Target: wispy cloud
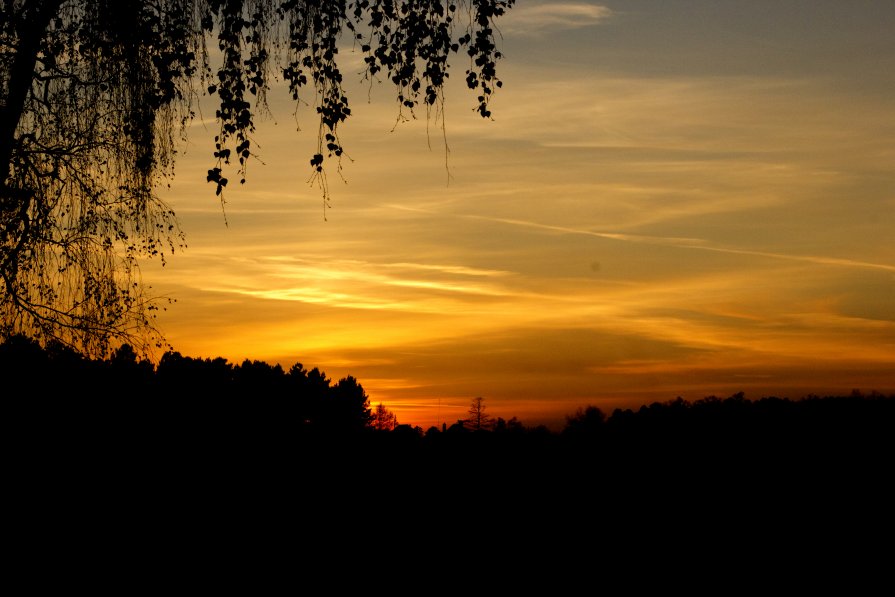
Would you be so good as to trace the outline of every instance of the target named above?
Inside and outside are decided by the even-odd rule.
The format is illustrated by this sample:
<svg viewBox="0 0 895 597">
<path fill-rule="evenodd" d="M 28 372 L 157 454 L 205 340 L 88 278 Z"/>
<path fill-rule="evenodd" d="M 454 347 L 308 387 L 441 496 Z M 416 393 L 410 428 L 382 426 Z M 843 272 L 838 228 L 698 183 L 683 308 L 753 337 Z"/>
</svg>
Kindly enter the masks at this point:
<svg viewBox="0 0 895 597">
<path fill-rule="evenodd" d="M 516 6 L 503 19 L 500 24 L 502 30 L 515 35 L 537 35 L 550 31 L 577 29 L 597 25 L 611 16 L 613 12 L 605 6 L 587 3 L 567 2 L 569 3 L 549 3 L 530 6 Z"/>
<path fill-rule="evenodd" d="M 840 258 L 821 255 L 794 254 L 728 247 L 714 246 L 704 239 L 696 238 L 642 235 L 597 231 L 573 227 L 546 224 L 518 219 L 494 217 L 470 214 L 462 214 L 457 216 L 462 218 L 488 221 L 503 224 L 566 234 L 582 235 L 621 241 L 658 245 L 722 253 L 735 254 L 824 265 L 870 269 L 895 272 L 895 265 L 861 260 Z M 393 205 L 394 209 L 401 209 L 409 211 L 430 212 L 422 208 L 408 208 L 407 206 Z"/>
<path fill-rule="evenodd" d="M 463 216 L 472 219 L 480 219 L 512 225 L 563 233 L 591 236 L 629 242 L 635 242 L 714 252 L 744 255 L 825 265 L 873 269 L 887 271 L 895 271 L 895 265 L 825 256 L 792 254 L 726 247 L 710 246 L 704 239 L 638 235 L 602 232 L 563 226 L 550 225 L 520 220 L 472 215 Z"/>
<path fill-rule="evenodd" d="M 491 299 L 516 296 L 517 292 L 505 287 L 483 281 L 488 278 L 507 276 L 509 272 L 456 265 L 416 263 L 379 263 L 357 260 L 322 258 L 318 260 L 276 256 L 266 258 L 225 260 L 213 285 L 205 284 L 201 290 L 258 298 L 326 305 L 332 307 L 426 313 L 440 313 L 457 306 L 454 301 L 464 302 L 472 298 Z"/>
</svg>

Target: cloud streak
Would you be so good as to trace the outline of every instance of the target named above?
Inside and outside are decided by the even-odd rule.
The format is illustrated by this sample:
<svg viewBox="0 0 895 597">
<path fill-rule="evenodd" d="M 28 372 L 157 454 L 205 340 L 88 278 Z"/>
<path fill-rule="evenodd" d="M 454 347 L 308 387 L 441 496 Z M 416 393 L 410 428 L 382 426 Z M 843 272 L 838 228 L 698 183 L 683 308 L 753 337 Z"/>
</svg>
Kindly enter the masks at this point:
<svg viewBox="0 0 895 597">
<path fill-rule="evenodd" d="M 153 286 L 179 298 L 159 319 L 183 354 L 320 364 L 334 379 L 350 373 L 405 423 L 453 422 L 448 405 L 462 413 L 471 396 L 484 395 L 498 415 L 518 416 L 527 424 L 567 414 L 588 401 L 603 406 L 740 391 L 802 394 L 857 387 L 891 391 L 895 332 L 892 171 L 893 146 L 891 76 L 879 77 L 890 38 L 875 37 L 881 13 L 852 15 L 866 27 L 853 39 L 843 30 L 815 30 L 804 40 L 779 23 L 792 12 L 743 2 L 689 19 L 705 3 L 640 3 L 634 12 L 601 0 L 524 0 L 496 22 L 507 43 L 503 86 L 487 124 L 467 104 L 462 78 L 448 90 L 447 151 L 423 119 L 392 130 L 395 109 L 388 91 L 350 81 L 356 63 L 345 62 L 349 97 L 379 99 L 356 102 L 344 140 L 353 153 L 330 217 L 322 219 L 318 192 L 305 184 L 304 155 L 317 147 L 315 134 L 295 136 L 290 101 L 271 106 L 281 122 L 258 122 L 264 162 L 247 185 L 230 191 L 224 227 L 221 206 L 204 183 L 212 135 L 199 136 L 182 160 L 170 198 L 191 237 L 187 254 L 143 273 Z M 849 64 L 824 61 L 842 49 L 871 48 L 879 51 L 852 55 Z M 735 22 L 767 43 L 727 35 Z"/>
<path fill-rule="evenodd" d="M 607 19 L 613 14 L 611 10 L 605 6 L 587 3 L 570 3 L 549 3 L 531 6 L 518 6 L 513 8 L 504 18 L 501 22 L 501 29 L 514 35 L 538 35 L 548 32 L 576 29 L 598 25 Z"/>
<path fill-rule="evenodd" d="M 466 218 L 479 219 L 511 225 L 579 235 L 583 235 L 621 241 L 643 243 L 714 252 L 751 256 L 810 263 L 820 265 L 826 265 L 872 269 L 895 272 L 895 265 L 824 256 L 789 254 L 754 250 L 712 246 L 702 239 L 653 236 L 601 232 L 562 226 L 550 225 L 520 220 L 473 215 L 465 215 Z"/>
<path fill-rule="evenodd" d="M 508 276 L 511 272 L 452 265 L 400 262 L 378 263 L 360 260 L 320 258 L 316 260 L 278 256 L 256 259 L 228 259 L 218 267 L 228 274 L 217 276 L 215 284 L 201 286 L 203 291 L 282 301 L 293 301 L 341 308 L 426 313 L 443 313 L 452 307 L 456 301 L 483 301 L 519 297 L 517 292 L 484 280 Z"/>
</svg>

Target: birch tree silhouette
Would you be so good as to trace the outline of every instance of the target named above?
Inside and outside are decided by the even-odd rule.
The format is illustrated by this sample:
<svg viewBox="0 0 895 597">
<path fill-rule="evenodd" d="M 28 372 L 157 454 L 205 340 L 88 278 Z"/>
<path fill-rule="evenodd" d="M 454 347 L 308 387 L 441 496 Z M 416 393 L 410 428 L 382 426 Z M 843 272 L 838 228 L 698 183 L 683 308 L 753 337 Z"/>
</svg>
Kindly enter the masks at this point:
<svg viewBox="0 0 895 597">
<path fill-rule="evenodd" d="M 173 173 L 175 158 L 201 95 L 214 96 L 218 129 L 206 179 L 221 198 L 232 176 L 245 183 L 247 164 L 253 159 L 255 119 L 267 109 L 267 93 L 274 81 L 284 82 L 293 100 L 313 105 L 318 120 L 316 152 L 308 157 L 309 181 L 320 186 L 325 206 L 329 199 L 325 170 L 344 156 L 338 130 L 351 114 L 337 58 L 343 41 L 364 53 L 364 77 L 393 83 L 399 113 L 425 110 L 427 119 L 439 113 L 452 54 L 469 58 L 464 75 L 482 118 L 490 117 L 489 102 L 498 86 L 495 20 L 511 8 L 515 0 L 318 0 L 95 0 L 0 0 L 0 287 L 0 335 L 25 334 L 42 342 L 55 340 L 89 355 L 102 356 L 124 343 L 143 348 L 162 339 L 152 323 L 158 303 L 141 283 L 138 258 L 161 258 L 185 244 L 176 215 L 155 192 Z"/>
</svg>

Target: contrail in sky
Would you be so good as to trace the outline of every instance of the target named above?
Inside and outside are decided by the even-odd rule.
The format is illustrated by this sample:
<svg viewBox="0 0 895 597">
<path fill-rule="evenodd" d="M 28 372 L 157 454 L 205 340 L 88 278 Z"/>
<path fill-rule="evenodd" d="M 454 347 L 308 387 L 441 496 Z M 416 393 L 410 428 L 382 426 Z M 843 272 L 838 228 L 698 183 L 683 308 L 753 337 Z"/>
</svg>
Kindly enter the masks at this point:
<svg viewBox="0 0 895 597">
<path fill-rule="evenodd" d="M 750 249 L 737 249 L 725 247 L 715 247 L 705 244 L 706 240 L 695 238 L 684 238 L 657 236 L 646 236 L 635 234 L 623 234 L 608 232 L 597 232 L 564 226 L 555 226 L 522 220 L 469 215 L 465 217 L 546 230 L 606 238 L 616 240 L 674 247 L 685 249 L 698 249 L 704 251 L 712 251 L 718 253 L 732 253 L 738 255 L 753 255 L 757 257 L 768 257 L 772 259 L 786 259 L 790 261 L 800 261 L 825 265 L 837 265 L 851 267 L 860 267 L 895 272 L 895 265 L 887 265 L 883 263 L 870 263 L 866 261 L 859 261 L 814 255 L 793 255 L 785 253 L 772 253 L 768 251 L 757 251 Z"/>
<path fill-rule="evenodd" d="M 603 232 L 532 222 L 523 220 L 467 214 L 452 214 L 456 217 L 488 221 L 510 225 L 563 233 L 589 236 L 627 242 L 632 242 L 731 254 L 746 255 L 818 264 L 873 269 L 895 272 L 895 265 L 884 264 L 822 256 L 800 255 L 711 246 L 703 239 L 676 237 L 665 237 Z M 443 216 L 446 214 L 420 208 L 392 205 L 392 208 L 435 214 Z"/>
<path fill-rule="evenodd" d="M 710 246 L 702 239 L 670 237 L 663 237 L 599 232 L 559 226 L 542 224 L 520 220 L 471 215 L 466 215 L 467 218 L 485 220 L 514 225 L 574 234 L 584 235 L 630 242 L 635 242 L 715 252 L 755 256 L 828 265 L 868 268 L 895 272 L 895 265 L 890 265 L 824 256 L 796 255 L 752 250 Z"/>
</svg>

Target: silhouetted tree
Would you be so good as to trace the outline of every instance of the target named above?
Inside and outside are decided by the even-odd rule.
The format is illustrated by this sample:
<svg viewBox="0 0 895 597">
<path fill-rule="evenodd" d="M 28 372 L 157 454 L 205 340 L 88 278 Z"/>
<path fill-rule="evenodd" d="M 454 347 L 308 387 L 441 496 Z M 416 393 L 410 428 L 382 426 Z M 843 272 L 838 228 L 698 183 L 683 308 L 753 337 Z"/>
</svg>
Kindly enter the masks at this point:
<svg viewBox="0 0 895 597">
<path fill-rule="evenodd" d="M 351 113 L 337 59 L 343 34 L 364 56 L 365 79 L 387 78 L 394 86 L 399 118 L 412 117 L 421 106 L 428 117 L 440 118 L 451 54 L 467 54 L 466 84 L 477 94 L 477 111 L 487 119 L 491 96 L 501 84 L 494 69 L 499 58 L 494 23 L 516 0 L 459 0 L 450 3 L 409 0 L 254 0 L 250 1 L 200 0 L 1 0 L 0 11 L 0 327 L 3 338 L 19 331 L 44 342 L 53 337 L 89 355 L 106 356 L 114 343 L 161 339 L 151 323 L 157 303 L 147 296 L 139 279 L 138 257 L 160 257 L 184 243 L 175 215 L 156 195 L 155 188 L 172 174 L 177 143 L 184 137 L 201 93 L 215 97 L 218 129 L 207 178 L 219 196 L 228 184 L 231 168 L 242 183 L 254 148 L 252 136 L 257 118 L 267 112 L 267 91 L 276 80 L 282 81 L 297 104 L 311 102 L 318 120 L 317 150 L 309 159 L 310 182 L 320 185 L 325 207 L 329 199 L 323 163 L 334 160 L 337 168 L 344 152 L 338 130 Z"/>
<path fill-rule="evenodd" d="M 496 433 L 521 433 L 526 431 L 525 426 L 520 422 L 516 416 L 512 416 L 510 420 L 506 420 L 501 417 L 497 417 L 493 426 L 493 431 Z"/>
<path fill-rule="evenodd" d="M 129 344 L 123 344 L 113 352 L 107 363 L 105 379 L 99 381 L 102 387 L 111 394 L 118 395 L 121 401 L 137 399 L 145 399 L 154 395 L 154 386 L 155 368 L 151 362 L 140 357 Z"/>
<path fill-rule="evenodd" d="M 468 411 L 469 417 L 465 422 L 471 430 L 478 431 L 490 430 L 493 425 L 493 419 L 486 413 L 486 409 L 483 397 L 475 397 L 472 401 Z"/>
<path fill-rule="evenodd" d="M 368 426 L 372 415 L 369 406 L 369 399 L 363 388 L 353 376 L 347 376 L 336 383 L 325 402 L 325 422 L 327 427 L 344 431 L 356 432 L 362 430 Z"/>
<path fill-rule="evenodd" d="M 270 397 L 283 395 L 283 388 L 285 380 L 285 373 L 279 364 L 271 365 L 263 361 L 245 359 L 242 364 L 233 368 L 234 388 L 239 396 L 247 399 L 260 398 L 270 401 Z"/>
<path fill-rule="evenodd" d="M 602 410 L 592 404 L 585 407 L 577 409 L 576 414 L 566 417 L 566 423 L 562 431 L 563 434 L 572 437 L 596 437 L 603 431 L 606 421 L 606 417 Z"/>
<path fill-rule="evenodd" d="M 381 431 L 390 431 L 395 429 L 397 424 L 397 418 L 395 414 L 389 410 L 380 402 L 372 414 L 371 425 L 374 429 Z"/>
<path fill-rule="evenodd" d="M 161 358 L 157 367 L 157 377 L 161 394 L 181 408 L 186 408 L 204 401 L 213 400 L 219 401 L 233 395 L 234 379 L 233 366 L 223 358 L 205 359 L 184 356 L 176 351 L 167 351 Z"/>
<path fill-rule="evenodd" d="M 308 401 L 311 408 L 310 419 L 312 425 L 320 427 L 328 425 L 329 418 L 329 410 L 328 399 L 331 389 L 331 381 L 319 368 L 315 367 L 307 372 L 304 387 L 302 393 Z"/>
</svg>

